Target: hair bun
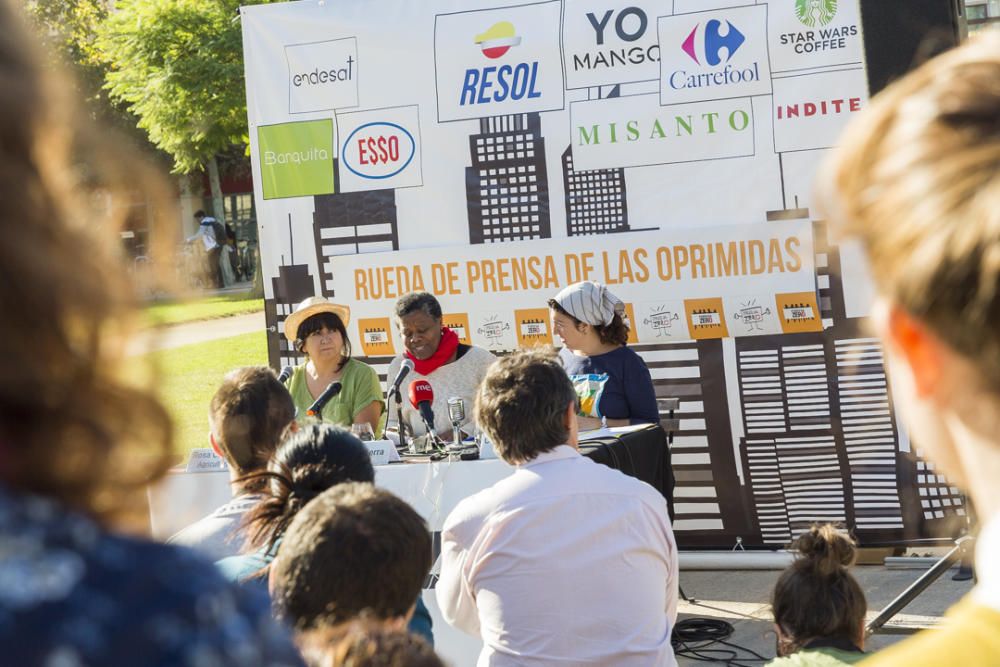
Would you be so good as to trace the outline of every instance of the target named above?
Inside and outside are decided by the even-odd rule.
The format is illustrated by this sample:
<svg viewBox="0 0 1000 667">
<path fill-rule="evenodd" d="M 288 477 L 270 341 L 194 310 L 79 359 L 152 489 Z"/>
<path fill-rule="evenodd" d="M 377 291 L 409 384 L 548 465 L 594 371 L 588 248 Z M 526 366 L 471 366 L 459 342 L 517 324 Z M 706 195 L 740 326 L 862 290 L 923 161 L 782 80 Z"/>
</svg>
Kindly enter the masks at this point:
<svg viewBox="0 0 1000 667">
<path fill-rule="evenodd" d="M 844 531 L 838 529 L 830 524 L 812 526 L 809 531 L 798 538 L 793 544 L 793 548 L 799 552 L 800 559 L 796 562 L 800 567 L 813 568 L 819 575 L 828 576 L 841 572 L 854 563 L 856 556 L 856 547 L 852 538 Z"/>
</svg>

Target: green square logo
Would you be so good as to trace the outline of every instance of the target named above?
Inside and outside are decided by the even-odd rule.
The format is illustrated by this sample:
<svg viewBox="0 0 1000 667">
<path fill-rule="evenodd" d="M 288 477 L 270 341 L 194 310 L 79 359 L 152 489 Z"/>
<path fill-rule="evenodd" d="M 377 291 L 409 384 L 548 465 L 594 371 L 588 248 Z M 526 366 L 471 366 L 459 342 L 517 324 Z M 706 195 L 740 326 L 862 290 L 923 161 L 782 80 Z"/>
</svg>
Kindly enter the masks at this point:
<svg viewBox="0 0 1000 667">
<path fill-rule="evenodd" d="M 264 199 L 271 199 L 335 193 L 333 157 L 333 122 L 331 118 L 311 121 L 295 122 L 258 127 L 258 149 Z"/>
</svg>

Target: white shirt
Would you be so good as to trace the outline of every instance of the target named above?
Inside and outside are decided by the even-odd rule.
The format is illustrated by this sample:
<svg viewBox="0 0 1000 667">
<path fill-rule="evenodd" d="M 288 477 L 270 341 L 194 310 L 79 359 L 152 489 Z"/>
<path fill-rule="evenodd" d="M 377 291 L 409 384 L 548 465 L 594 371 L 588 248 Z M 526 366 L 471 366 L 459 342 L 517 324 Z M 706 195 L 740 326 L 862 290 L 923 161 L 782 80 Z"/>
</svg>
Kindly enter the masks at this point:
<svg viewBox="0 0 1000 667">
<path fill-rule="evenodd" d="M 200 237 L 202 239 L 206 252 L 212 250 L 220 244 L 215 237 L 215 232 L 213 224 L 216 219 L 206 216 L 200 221 L 198 231 L 193 235 L 187 238 L 187 242 L 191 242 Z"/>
<path fill-rule="evenodd" d="M 653 487 L 582 456 L 570 446 L 563 445 L 517 467 L 512 475 L 461 502 L 447 518 L 442 535 L 441 574 L 435 590 L 444 619 L 459 629 L 482 638 L 484 647 L 477 664 L 481 667 L 574 665 L 578 666 L 653 667 L 677 665 L 669 642 L 677 611 L 678 585 L 677 552 L 664 499 Z"/>
<path fill-rule="evenodd" d="M 168 543 L 191 547 L 203 553 L 214 561 L 239 554 L 244 546 L 240 529 L 243 517 L 261 500 L 260 494 L 245 494 L 236 497 L 207 516 L 183 529 L 168 539 Z"/>
<path fill-rule="evenodd" d="M 976 541 L 975 557 L 977 584 L 973 590 L 974 599 L 979 603 L 1000 612 L 1000 552 L 1000 514 L 990 519 L 981 529 Z"/>
</svg>

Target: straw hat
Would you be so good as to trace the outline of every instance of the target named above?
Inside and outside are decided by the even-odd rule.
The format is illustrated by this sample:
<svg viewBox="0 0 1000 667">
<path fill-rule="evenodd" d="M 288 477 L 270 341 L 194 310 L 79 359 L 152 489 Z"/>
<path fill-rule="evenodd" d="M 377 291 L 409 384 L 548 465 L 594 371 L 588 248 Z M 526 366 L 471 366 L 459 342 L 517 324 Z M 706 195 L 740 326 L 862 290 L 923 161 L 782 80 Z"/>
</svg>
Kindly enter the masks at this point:
<svg viewBox="0 0 1000 667">
<path fill-rule="evenodd" d="M 304 299 L 284 321 L 284 332 L 287 339 L 292 342 L 296 340 L 299 327 L 307 318 L 320 313 L 332 313 L 338 316 L 346 328 L 350 320 L 350 310 L 348 306 L 336 304 L 321 296 L 315 296 Z"/>
</svg>

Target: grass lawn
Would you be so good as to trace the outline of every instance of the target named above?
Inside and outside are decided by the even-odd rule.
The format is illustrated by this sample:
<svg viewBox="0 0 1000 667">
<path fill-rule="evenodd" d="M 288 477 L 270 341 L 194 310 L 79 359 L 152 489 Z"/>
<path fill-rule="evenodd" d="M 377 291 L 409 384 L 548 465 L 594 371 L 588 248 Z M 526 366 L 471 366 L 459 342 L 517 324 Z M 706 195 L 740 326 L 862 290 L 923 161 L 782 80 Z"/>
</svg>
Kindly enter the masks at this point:
<svg viewBox="0 0 1000 667">
<path fill-rule="evenodd" d="M 147 307 L 144 311 L 145 317 L 150 326 L 159 326 L 232 316 L 264 310 L 263 299 L 252 298 L 249 291 L 188 301 L 158 303 Z"/>
<path fill-rule="evenodd" d="M 262 331 L 151 353 L 161 371 L 160 398 L 174 419 L 175 427 L 175 451 L 186 459 L 192 448 L 209 447 L 207 414 L 210 400 L 226 372 L 242 366 L 267 364 L 266 333 Z"/>
</svg>

